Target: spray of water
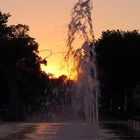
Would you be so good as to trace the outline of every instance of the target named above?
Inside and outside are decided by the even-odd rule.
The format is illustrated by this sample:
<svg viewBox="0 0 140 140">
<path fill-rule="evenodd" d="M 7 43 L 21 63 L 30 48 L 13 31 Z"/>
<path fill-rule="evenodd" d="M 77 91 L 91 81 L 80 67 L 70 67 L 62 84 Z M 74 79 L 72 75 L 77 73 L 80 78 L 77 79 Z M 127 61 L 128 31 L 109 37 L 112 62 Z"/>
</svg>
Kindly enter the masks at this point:
<svg viewBox="0 0 140 140">
<path fill-rule="evenodd" d="M 93 30 L 92 24 L 91 13 L 93 7 L 91 1 L 89 0 L 78 0 L 78 1 L 75 5 L 72 11 L 71 18 L 71 20 L 68 26 L 68 37 L 67 44 L 68 50 L 67 54 L 65 58 L 68 59 L 71 55 L 72 54 L 75 52 L 74 49 L 74 48 L 73 44 L 77 36 L 77 34 L 80 34 L 82 38 L 83 37 L 85 41 L 89 42 L 93 40 L 94 39 Z"/>
<path fill-rule="evenodd" d="M 68 35 L 67 46 L 68 50 L 65 59 L 68 65 L 73 62 L 73 65 L 70 71 L 71 71 L 71 75 L 76 72 L 75 77 L 75 84 L 71 89 L 73 93 L 72 96 L 72 103 L 73 107 L 74 117 L 78 119 L 85 120 L 94 124 L 98 124 L 98 84 L 97 80 L 96 63 L 94 47 L 93 43 L 89 43 L 94 40 L 93 30 L 92 21 L 91 14 L 92 16 L 92 10 L 93 8 L 91 0 L 78 0 L 73 9 L 72 8 L 71 20 L 68 26 Z M 76 47 L 74 42 L 75 42 L 78 36 L 80 36 L 82 41 L 82 45 L 78 48 Z"/>
</svg>

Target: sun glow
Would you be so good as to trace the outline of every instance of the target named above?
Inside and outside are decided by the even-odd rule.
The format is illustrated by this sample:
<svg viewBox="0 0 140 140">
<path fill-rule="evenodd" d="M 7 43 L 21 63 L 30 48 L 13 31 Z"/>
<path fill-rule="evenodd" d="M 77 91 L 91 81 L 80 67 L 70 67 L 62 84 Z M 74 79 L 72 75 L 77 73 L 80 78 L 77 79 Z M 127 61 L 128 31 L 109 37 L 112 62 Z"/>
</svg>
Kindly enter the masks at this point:
<svg viewBox="0 0 140 140">
<path fill-rule="evenodd" d="M 76 70 L 72 70 L 72 68 L 73 64 L 71 62 L 71 65 L 70 63 L 68 67 L 66 63 L 65 66 L 51 65 L 46 66 L 42 65 L 41 64 L 41 69 L 49 75 L 51 76 L 48 78 L 58 78 L 63 75 L 67 76 L 67 80 L 68 79 L 76 81 L 78 75 Z"/>
<path fill-rule="evenodd" d="M 41 69 L 48 74 L 52 76 L 49 78 L 58 78 L 63 75 L 67 76 L 67 78 L 71 80 L 76 81 L 78 76 L 77 68 L 78 66 L 78 62 L 75 60 L 74 59 L 72 55 L 69 60 L 65 60 L 66 51 L 67 53 L 68 49 L 66 47 L 66 42 L 61 42 L 61 45 L 56 48 L 55 50 L 51 48 L 54 48 L 52 43 L 51 45 L 51 43 L 49 44 L 50 48 L 46 50 L 44 46 L 44 51 L 40 50 L 40 52 L 39 52 L 42 57 L 42 58 L 46 58 L 47 62 L 47 66 L 43 65 L 41 65 Z M 78 49 L 82 44 L 82 40 L 80 37 L 74 42 L 74 46 L 76 46 L 75 50 L 76 49 Z"/>
<path fill-rule="evenodd" d="M 63 71 L 58 68 L 58 66 L 52 65 L 47 66 L 41 65 L 41 69 L 48 74 L 51 74 L 53 77 L 57 78 L 61 76 L 62 75 L 66 75 L 67 77 L 68 73 L 66 70 L 63 70 Z"/>
</svg>

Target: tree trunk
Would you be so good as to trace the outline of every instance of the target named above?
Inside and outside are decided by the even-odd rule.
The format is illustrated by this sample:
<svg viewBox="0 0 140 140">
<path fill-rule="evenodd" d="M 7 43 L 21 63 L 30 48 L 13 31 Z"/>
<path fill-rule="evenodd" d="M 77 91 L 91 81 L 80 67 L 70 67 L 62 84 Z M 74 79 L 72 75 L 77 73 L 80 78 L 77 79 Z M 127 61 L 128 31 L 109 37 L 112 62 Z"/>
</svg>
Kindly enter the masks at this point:
<svg viewBox="0 0 140 140">
<path fill-rule="evenodd" d="M 20 120 L 20 102 L 19 93 L 19 89 L 17 79 L 15 76 L 9 76 L 8 80 L 9 86 L 9 99 L 8 110 L 7 119 L 12 121 L 16 121 Z"/>
</svg>

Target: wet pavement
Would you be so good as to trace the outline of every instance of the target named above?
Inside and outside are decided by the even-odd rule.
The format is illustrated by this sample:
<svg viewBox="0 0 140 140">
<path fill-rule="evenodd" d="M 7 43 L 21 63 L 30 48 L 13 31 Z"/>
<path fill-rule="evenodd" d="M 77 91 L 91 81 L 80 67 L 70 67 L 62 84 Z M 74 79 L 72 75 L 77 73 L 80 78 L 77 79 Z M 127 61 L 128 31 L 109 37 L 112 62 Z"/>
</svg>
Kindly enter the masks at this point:
<svg viewBox="0 0 140 140">
<path fill-rule="evenodd" d="M 128 124 L 127 122 L 123 122 L 115 121 L 117 122 L 113 121 L 115 122 L 110 122 L 102 123 L 105 125 L 102 125 L 102 129 L 107 129 L 112 131 L 112 133 L 118 137 L 118 140 L 140 140 L 140 130 L 136 130 L 129 128 L 127 124 Z"/>
<path fill-rule="evenodd" d="M 0 140 L 140 140 L 140 131 L 135 131 L 126 127 L 126 123 L 118 122 L 107 122 L 101 123 L 100 128 L 96 128 L 83 123 L 14 123 L 9 122 L 5 123 L 1 123 L 0 126 Z"/>
</svg>

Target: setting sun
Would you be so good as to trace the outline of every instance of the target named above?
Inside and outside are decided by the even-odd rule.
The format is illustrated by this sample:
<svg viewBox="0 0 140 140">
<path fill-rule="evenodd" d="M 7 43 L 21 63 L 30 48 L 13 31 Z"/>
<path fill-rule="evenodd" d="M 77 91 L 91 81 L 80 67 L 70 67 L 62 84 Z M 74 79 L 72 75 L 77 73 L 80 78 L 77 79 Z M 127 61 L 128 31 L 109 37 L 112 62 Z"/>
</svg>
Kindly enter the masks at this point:
<svg viewBox="0 0 140 140">
<path fill-rule="evenodd" d="M 77 72 L 75 68 L 75 70 L 72 69 L 73 65 L 73 63 L 66 64 L 68 63 L 66 61 L 65 63 L 63 59 L 63 62 L 60 65 L 56 63 L 55 65 L 51 65 L 45 66 L 46 65 L 41 65 L 41 69 L 47 73 L 47 74 L 51 75 L 52 78 L 58 78 L 63 75 L 67 76 L 67 78 L 72 80 L 76 80 L 77 76 Z"/>
<path fill-rule="evenodd" d="M 42 70 L 46 72 L 47 74 L 51 74 L 50 73 L 56 78 L 57 78 L 62 75 L 64 75 L 68 76 L 68 74 L 67 70 L 61 69 L 60 66 L 56 65 L 58 66 L 50 65 L 52 66 L 47 66 L 41 65 Z"/>
</svg>

